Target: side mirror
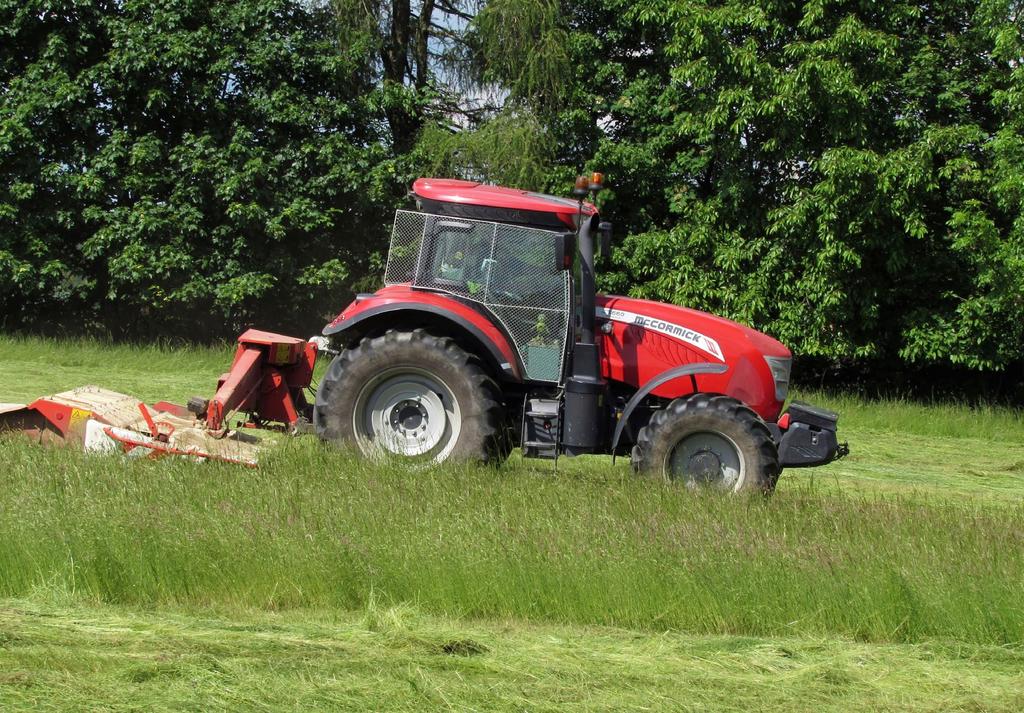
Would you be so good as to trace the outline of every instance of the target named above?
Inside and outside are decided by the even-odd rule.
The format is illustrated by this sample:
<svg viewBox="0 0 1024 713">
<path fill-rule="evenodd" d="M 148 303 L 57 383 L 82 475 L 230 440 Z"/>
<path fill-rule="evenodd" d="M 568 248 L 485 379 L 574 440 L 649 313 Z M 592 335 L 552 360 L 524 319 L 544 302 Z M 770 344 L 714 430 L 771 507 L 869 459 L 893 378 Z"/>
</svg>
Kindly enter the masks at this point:
<svg viewBox="0 0 1024 713">
<path fill-rule="evenodd" d="M 555 270 L 559 271 L 572 269 L 576 249 L 574 233 L 560 233 L 555 236 Z"/>
<path fill-rule="evenodd" d="M 598 228 L 600 239 L 600 252 L 603 257 L 610 257 L 612 237 L 612 224 L 607 221 L 601 221 Z"/>
</svg>

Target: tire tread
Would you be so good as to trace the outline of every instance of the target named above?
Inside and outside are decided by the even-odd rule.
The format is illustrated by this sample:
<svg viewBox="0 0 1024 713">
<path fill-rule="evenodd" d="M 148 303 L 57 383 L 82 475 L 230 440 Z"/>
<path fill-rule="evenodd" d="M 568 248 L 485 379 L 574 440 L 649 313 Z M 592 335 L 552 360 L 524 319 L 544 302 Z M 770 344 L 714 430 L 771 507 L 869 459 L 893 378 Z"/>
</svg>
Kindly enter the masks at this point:
<svg viewBox="0 0 1024 713">
<path fill-rule="evenodd" d="M 469 389 L 470 397 L 459 404 L 462 415 L 461 441 L 465 435 L 471 440 L 456 445 L 460 458 L 482 462 L 499 462 L 509 455 L 508 438 L 504 437 L 505 424 L 504 409 L 498 385 L 473 356 L 465 351 L 451 337 L 434 335 L 421 327 L 410 331 L 388 330 L 381 336 L 364 338 L 355 347 L 344 350 L 333 360 L 322 380 L 317 393 L 314 423 L 317 433 L 322 440 L 334 442 L 350 442 L 352 437 L 337 426 L 343 422 L 345 415 L 336 412 L 343 406 L 341 397 L 331 398 L 339 384 L 343 384 L 361 363 L 378 361 L 391 348 L 396 346 L 411 349 L 415 353 L 438 355 L 464 377 Z"/>
<path fill-rule="evenodd" d="M 758 456 L 752 470 L 745 477 L 745 489 L 756 489 L 767 493 L 774 489 L 781 471 L 779 466 L 777 449 L 768 428 L 757 414 L 742 402 L 728 396 L 704 393 L 699 393 L 688 396 L 676 398 L 665 407 L 654 412 L 647 424 L 639 432 L 631 454 L 631 461 L 635 471 L 646 474 L 664 476 L 663 472 L 659 473 L 655 454 L 666 451 L 667 444 L 663 442 L 670 427 L 680 421 L 690 419 L 696 416 L 709 416 L 737 423 L 750 440 L 750 444 Z"/>
</svg>

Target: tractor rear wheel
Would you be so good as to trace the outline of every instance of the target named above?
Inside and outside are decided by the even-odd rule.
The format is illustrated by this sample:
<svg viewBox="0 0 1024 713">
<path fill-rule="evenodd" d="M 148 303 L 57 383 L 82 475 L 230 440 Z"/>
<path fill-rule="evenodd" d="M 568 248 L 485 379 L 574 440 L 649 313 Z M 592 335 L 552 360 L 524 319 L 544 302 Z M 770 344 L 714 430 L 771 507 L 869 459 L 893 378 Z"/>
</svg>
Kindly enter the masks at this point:
<svg viewBox="0 0 1024 713">
<path fill-rule="evenodd" d="M 777 449 L 768 429 L 756 413 L 737 400 L 723 396 L 697 394 L 675 399 L 665 408 L 655 412 L 646 426 L 640 430 L 632 455 L 633 468 L 646 475 L 682 483 L 689 489 L 708 488 L 725 492 L 758 491 L 767 493 L 773 490 L 780 472 Z"/>
<path fill-rule="evenodd" d="M 405 332 L 391 330 L 379 337 L 363 339 L 357 347 L 343 351 L 331 364 L 318 390 L 313 421 L 319 436 L 325 441 L 354 444 L 367 456 L 392 455 L 416 460 L 440 462 L 451 459 L 485 462 L 497 461 L 506 455 L 503 410 L 497 385 L 483 370 L 477 361 L 447 337 L 438 337 L 419 329 Z"/>
</svg>

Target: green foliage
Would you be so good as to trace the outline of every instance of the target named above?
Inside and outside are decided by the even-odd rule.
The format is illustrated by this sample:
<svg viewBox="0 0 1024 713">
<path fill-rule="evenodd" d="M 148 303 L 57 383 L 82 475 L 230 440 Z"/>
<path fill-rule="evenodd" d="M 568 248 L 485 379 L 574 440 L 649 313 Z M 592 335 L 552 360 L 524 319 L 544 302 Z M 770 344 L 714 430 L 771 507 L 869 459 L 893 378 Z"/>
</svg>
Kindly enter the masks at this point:
<svg viewBox="0 0 1024 713">
<path fill-rule="evenodd" d="M 532 113 L 508 110 L 483 122 L 472 130 L 453 130 L 437 125 L 429 125 L 424 128 L 417 148 L 425 172 L 432 175 L 453 176 L 511 186 L 532 187 L 543 185 L 550 167 L 550 153 L 553 147 L 546 130 Z"/>
<path fill-rule="evenodd" d="M 547 53 L 544 41 L 499 43 L 482 56 L 518 102 L 527 104 L 540 118 L 556 148 L 545 187 L 563 192 L 574 173 L 585 167 L 608 172 L 612 189 L 604 195 L 606 211 L 630 237 L 617 254 L 619 270 L 605 279 L 605 287 L 720 312 L 778 336 L 801 355 L 846 362 L 882 359 L 1000 369 L 1021 360 L 1024 326 L 1024 129 L 1022 123 L 1024 36 L 1020 2 L 872 3 L 818 0 L 806 3 L 729 0 L 648 1 L 593 0 L 562 5 L 567 60 L 555 106 L 537 78 L 519 82 Z M 532 21 L 532 29 L 477 26 L 498 39 L 550 35 L 550 19 L 523 10 L 518 18 Z M 532 8 L 534 3 L 504 2 L 494 6 Z"/>
<path fill-rule="evenodd" d="M 838 364 L 905 363 L 999 370 L 1021 361 L 1024 339 L 1024 12 L 1019 0 L 916 2 L 671 0 L 511 0 L 426 2 L 257 0 L 204 2 L 0 2 L 0 325 L 17 328 L 95 327 L 116 333 L 218 335 L 256 318 L 269 327 L 313 329 L 344 300 L 342 291 L 376 287 L 389 210 L 417 173 L 454 175 L 564 193 L 579 170 L 604 170 L 610 178 L 602 206 L 623 237 L 603 287 L 719 312 L 779 337 L 799 355 Z"/>
<path fill-rule="evenodd" d="M 374 595 L 353 612 L 238 610 L 216 602 L 187 611 L 102 605 L 56 588 L 41 588 L 30 597 L 0 601 L 0 695 L 5 712 L 86 711 L 177 713 L 181 710 L 290 712 L 385 711 L 403 713 L 443 710 L 518 713 L 522 711 L 608 713 L 638 710 L 692 710 L 737 713 L 754 710 L 800 713 L 975 711 L 1017 713 L 1024 705 L 1020 676 L 1024 653 L 1021 648 L 938 642 L 887 645 L 812 637 L 697 636 L 681 631 L 641 632 L 611 628 L 428 616 L 411 603 L 391 604 Z"/>
<path fill-rule="evenodd" d="M 612 187 L 602 196 L 605 210 L 626 236 L 605 288 L 701 308 L 737 319 L 778 337 L 799 355 L 844 364 L 899 362 L 999 370 L 1020 362 L 1024 343 L 1024 150 L 1024 33 L 1020 2 L 945 0 L 938 4 L 837 2 L 597 0 L 559 5 L 543 0 L 491 0 L 475 17 L 468 32 L 480 83 L 495 82 L 508 93 L 505 121 L 478 122 L 455 134 L 428 132 L 420 148 L 434 159 L 425 165 L 462 176 L 564 192 L 582 169 L 604 170 Z M 523 138 L 524 127 L 544 139 L 532 145 Z M 507 171 L 509 152 L 522 156 Z"/>
<path fill-rule="evenodd" d="M 98 326 L 116 333 L 218 335 L 258 316 L 272 323 L 319 325 L 324 315 L 338 307 L 338 295 L 348 275 L 361 273 L 395 191 L 370 107 L 366 106 L 365 48 L 356 43 L 342 44 L 332 11 L 319 5 L 282 0 L 234 2 L 75 2 L 0 2 L 0 307 L 6 327 Z"/>
<path fill-rule="evenodd" d="M 565 97 L 564 90 L 569 85 L 566 81 L 573 71 L 568 52 L 568 34 L 563 26 L 560 5 L 554 0 L 489 0 L 475 17 L 467 39 L 476 54 L 480 82 L 497 84 L 508 90 L 514 99 L 526 99 L 549 109 Z"/>
</svg>

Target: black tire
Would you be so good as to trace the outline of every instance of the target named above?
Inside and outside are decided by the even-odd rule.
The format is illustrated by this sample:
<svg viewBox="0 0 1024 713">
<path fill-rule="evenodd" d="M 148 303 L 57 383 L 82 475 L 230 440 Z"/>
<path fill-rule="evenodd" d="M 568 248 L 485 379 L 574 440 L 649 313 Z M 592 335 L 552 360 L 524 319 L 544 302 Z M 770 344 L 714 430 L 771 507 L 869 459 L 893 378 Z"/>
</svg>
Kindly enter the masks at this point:
<svg viewBox="0 0 1024 713">
<path fill-rule="evenodd" d="M 388 331 L 382 336 L 364 339 L 354 348 L 343 351 L 330 365 L 318 388 L 313 424 L 320 439 L 333 443 L 355 445 L 366 454 L 386 452 L 416 460 L 498 462 L 509 454 L 505 422 L 498 386 L 474 358 L 449 338 L 434 336 L 421 329 L 410 331 Z M 432 413 L 437 424 L 437 409 L 417 405 L 398 411 L 409 399 L 399 401 L 386 416 L 388 400 L 402 394 L 403 383 L 424 391 L 426 401 L 434 389 L 443 409 L 447 423 L 436 446 L 431 446 L 434 432 L 423 440 L 424 452 L 410 452 L 418 449 L 416 435 L 408 436 L 402 414 L 408 411 L 417 428 L 427 429 Z M 379 432 L 393 423 L 393 432 Z M 372 424 L 381 426 L 376 432 Z"/>
<path fill-rule="evenodd" d="M 730 492 L 772 492 L 780 473 L 777 448 L 766 425 L 750 408 L 733 398 L 704 394 L 676 398 L 665 408 L 655 412 L 646 426 L 640 430 L 631 456 L 634 469 L 647 476 L 682 482 L 690 489 L 706 485 Z"/>
</svg>

